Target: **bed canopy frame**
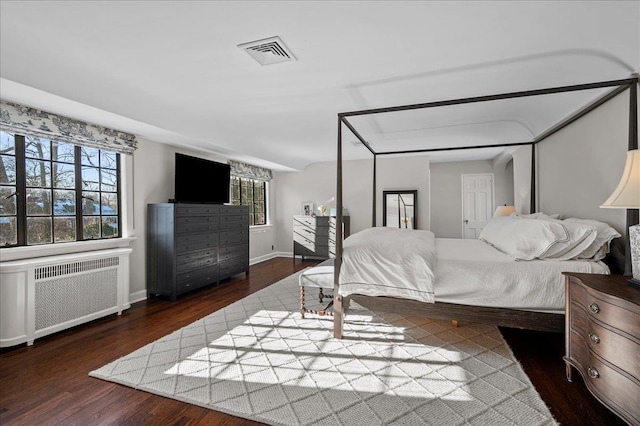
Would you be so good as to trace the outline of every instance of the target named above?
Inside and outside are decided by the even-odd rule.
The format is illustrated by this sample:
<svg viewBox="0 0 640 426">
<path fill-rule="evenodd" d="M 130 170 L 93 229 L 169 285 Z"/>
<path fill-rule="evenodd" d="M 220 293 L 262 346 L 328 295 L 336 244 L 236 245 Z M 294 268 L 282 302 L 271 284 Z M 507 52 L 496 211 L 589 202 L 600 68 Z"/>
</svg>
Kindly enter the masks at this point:
<svg viewBox="0 0 640 426">
<path fill-rule="evenodd" d="M 629 78 L 624 79 L 591 83 L 456 99 L 345 112 L 338 114 L 337 153 L 336 226 L 336 256 L 334 265 L 334 337 L 342 338 L 344 315 L 344 309 L 348 304 L 339 293 L 339 274 L 342 261 L 343 247 L 343 175 L 342 170 L 343 138 L 342 131 L 344 125 L 373 156 L 373 199 L 372 226 L 376 227 L 376 161 L 378 156 L 478 149 L 524 146 L 531 146 L 530 212 L 536 212 L 536 145 L 555 133 L 626 90 L 629 89 L 629 115 L 628 150 L 638 149 L 637 88 L 639 79 L 637 74 Z M 588 90 L 602 88 L 613 88 L 597 99 L 527 142 L 503 143 L 496 144 L 416 149 L 377 151 L 370 145 L 348 119 L 352 117 L 450 106 Z M 460 305 L 438 302 L 431 304 L 404 299 L 353 295 L 349 297 L 368 308 L 422 315 L 427 315 L 434 318 L 480 322 L 489 324 L 547 331 L 564 331 L 564 315 L 464 305 Z M 628 209 L 626 218 L 627 238 L 627 248 L 625 252 L 625 275 L 631 275 L 630 253 L 628 239 L 628 227 L 639 222 L 638 209 Z"/>
</svg>

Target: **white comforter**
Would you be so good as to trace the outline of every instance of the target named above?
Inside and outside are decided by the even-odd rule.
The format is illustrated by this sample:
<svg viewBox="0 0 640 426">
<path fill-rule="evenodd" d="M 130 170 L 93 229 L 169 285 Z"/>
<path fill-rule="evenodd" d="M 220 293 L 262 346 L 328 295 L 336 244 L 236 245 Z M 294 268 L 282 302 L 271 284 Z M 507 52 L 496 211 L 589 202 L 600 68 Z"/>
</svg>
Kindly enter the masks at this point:
<svg viewBox="0 0 640 426">
<path fill-rule="evenodd" d="M 386 296 L 409 299 L 432 303 L 434 302 L 434 280 L 436 264 L 435 235 L 429 231 L 404 230 L 396 228 L 377 227 L 363 230 L 347 238 L 344 243 L 343 260 L 341 268 L 339 293 L 343 296 L 354 294 L 361 294 L 373 296 Z"/>
</svg>

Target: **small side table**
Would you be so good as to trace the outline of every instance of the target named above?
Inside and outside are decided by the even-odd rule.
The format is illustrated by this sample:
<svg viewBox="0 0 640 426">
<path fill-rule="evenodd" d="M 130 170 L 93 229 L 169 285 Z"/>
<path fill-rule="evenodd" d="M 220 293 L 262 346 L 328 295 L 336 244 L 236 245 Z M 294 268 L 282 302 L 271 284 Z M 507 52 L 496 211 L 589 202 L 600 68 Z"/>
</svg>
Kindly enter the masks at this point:
<svg viewBox="0 0 640 426">
<path fill-rule="evenodd" d="M 581 375 L 587 388 L 597 399 L 631 425 L 640 425 L 640 290 L 628 285 L 628 277 L 611 275 L 572 273 L 563 273 L 566 277 L 566 354 L 565 358 L 567 379 L 572 382 L 572 368 L 576 369 Z"/>
</svg>

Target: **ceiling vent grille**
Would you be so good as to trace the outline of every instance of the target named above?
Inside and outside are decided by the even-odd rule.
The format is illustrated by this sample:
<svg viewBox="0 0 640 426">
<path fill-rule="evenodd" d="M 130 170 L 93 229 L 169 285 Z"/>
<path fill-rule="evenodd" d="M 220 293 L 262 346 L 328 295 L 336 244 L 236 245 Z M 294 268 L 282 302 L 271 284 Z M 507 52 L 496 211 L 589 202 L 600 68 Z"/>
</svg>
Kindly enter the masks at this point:
<svg viewBox="0 0 640 426">
<path fill-rule="evenodd" d="M 238 45 L 238 47 L 244 50 L 258 62 L 262 65 L 266 65 L 283 62 L 291 61 L 296 59 L 292 52 L 288 49 L 282 40 L 277 36 L 275 36 L 270 38 L 259 40 Z"/>
</svg>

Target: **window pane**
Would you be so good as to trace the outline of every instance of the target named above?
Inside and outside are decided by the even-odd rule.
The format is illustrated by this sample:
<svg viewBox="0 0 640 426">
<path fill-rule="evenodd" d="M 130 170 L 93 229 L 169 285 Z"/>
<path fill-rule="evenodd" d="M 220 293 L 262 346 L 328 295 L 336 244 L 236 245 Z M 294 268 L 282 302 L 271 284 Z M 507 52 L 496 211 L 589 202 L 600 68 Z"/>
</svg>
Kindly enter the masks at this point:
<svg viewBox="0 0 640 426">
<path fill-rule="evenodd" d="M 17 244 L 17 226 L 15 217 L 0 217 L 0 246 L 13 245 Z"/>
<path fill-rule="evenodd" d="M 51 191 L 47 189 L 27 189 L 27 215 L 32 216 L 47 216 L 51 215 Z"/>
<path fill-rule="evenodd" d="M 102 219 L 102 237 L 114 237 L 118 235 L 118 220 L 117 216 L 104 216 Z"/>
<path fill-rule="evenodd" d="M 256 215 L 257 219 L 256 220 L 256 225 L 262 225 L 266 224 L 266 217 L 265 213 L 260 213 Z"/>
<path fill-rule="evenodd" d="M 71 189 L 75 188 L 75 166 L 72 164 L 56 163 L 52 163 L 53 187 L 58 188 L 67 188 Z"/>
<path fill-rule="evenodd" d="M 71 215 L 75 215 L 75 207 L 76 203 L 75 196 L 75 191 L 71 190 L 54 190 L 54 194 L 53 213 L 56 216 L 66 215 L 67 216 Z M 56 237 L 57 240 L 57 234 Z"/>
<path fill-rule="evenodd" d="M 76 221 L 75 217 L 57 217 L 53 219 L 54 221 L 54 242 L 67 242 L 76 240 Z"/>
<path fill-rule="evenodd" d="M 16 190 L 16 186 L 0 186 L 0 216 L 12 215 L 16 215 L 16 201 L 17 197 L 15 194 Z"/>
<path fill-rule="evenodd" d="M 101 177 L 101 191 L 113 192 L 117 191 L 117 174 L 115 170 L 108 170 L 102 169 L 100 177 Z"/>
<path fill-rule="evenodd" d="M 103 193 L 102 196 L 101 215 L 117 215 L 118 206 L 117 205 L 117 193 Z"/>
<path fill-rule="evenodd" d="M 81 164 L 90 166 L 99 167 L 99 151 L 97 148 L 83 147 L 81 149 Z"/>
<path fill-rule="evenodd" d="M 104 151 L 100 151 L 101 156 L 101 160 L 100 167 L 114 169 L 116 169 L 117 165 L 116 158 L 117 158 L 117 154 L 113 152 Z"/>
<path fill-rule="evenodd" d="M 82 190 L 99 190 L 99 169 L 90 167 L 82 167 Z"/>
<path fill-rule="evenodd" d="M 15 154 L 15 144 L 14 135 L 8 132 L 2 131 L 0 134 L 0 153 L 5 154 Z"/>
<path fill-rule="evenodd" d="M 96 239 L 100 238 L 100 217 L 84 217 L 83 220 L 83 235 L 84 239 Z"/>
<path fill-rule="evenodd" d="M 25 136 L 25 156 L 28 158 L 33 158 L 41 160 L 51 160 L 51 143 L 49 140 L 37 138 L 38 137 Z"/>
<path fill-rule="evenodd" d="M 0 183 L 9 184 L 16 184 L 16 178 L 15 157 L 3 155 L 0 155 Z"/>
<path fill-rule="evenodd" d="M 27 217 L 27 245 L 47 244 L 52 242 L 52 238 L 51 217 Z"/>
<path fill-rule="evenodd" d="M 25 160 L 26 170 L 26 182 L 27 186 L 36 187 L 51 187 L 51 164 L 50 162 L 34 160 Z"/>
<path fill-rule="evenodd" d="M 100 215 L 100 202 L 99 193 L 95 192 L 82 192 L 82 215 Z"/>
<path fill-rule="evenodd" d="M 52 160 L 61 162 L 70 163 L 74 163 L 75 159 L 75 146 L 67 143 L 61 142 L 52 142 Z"/>
</svg>

